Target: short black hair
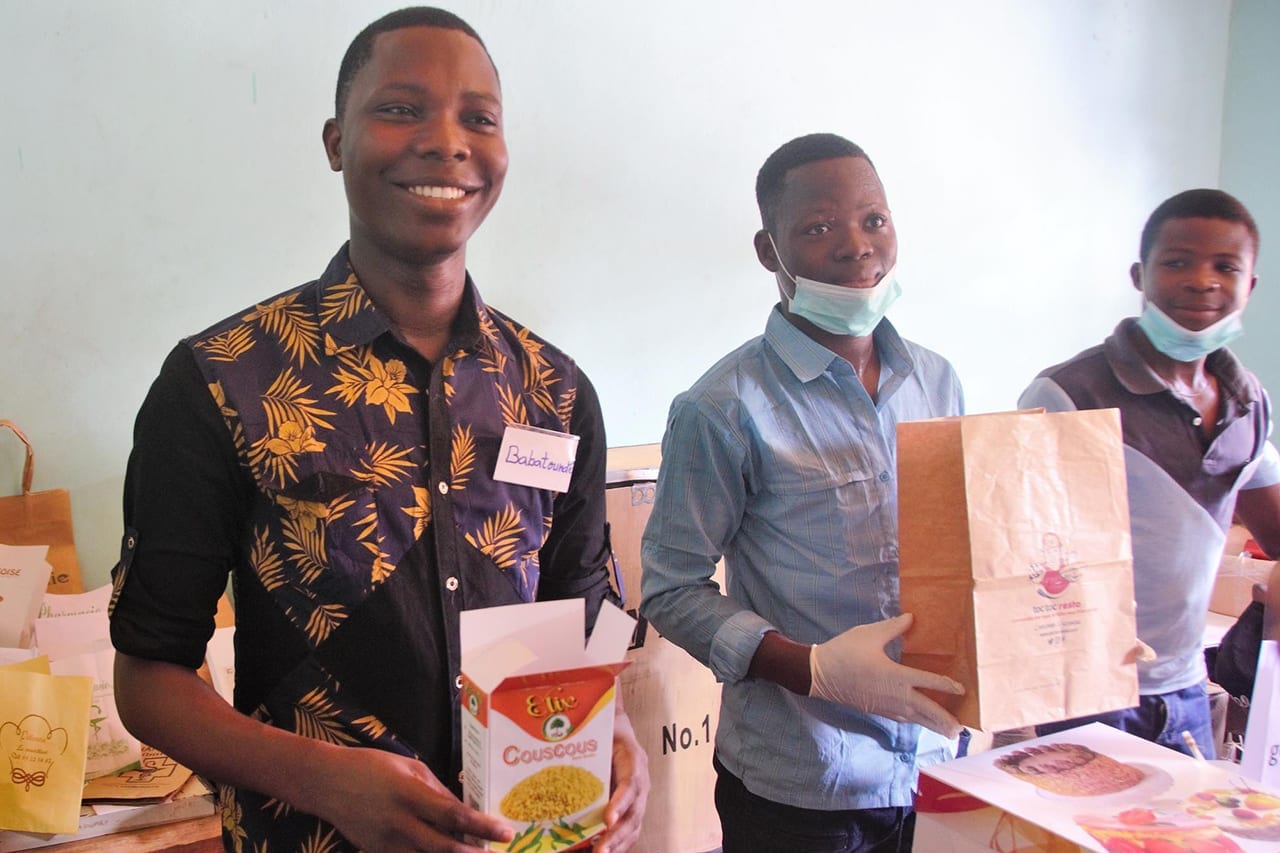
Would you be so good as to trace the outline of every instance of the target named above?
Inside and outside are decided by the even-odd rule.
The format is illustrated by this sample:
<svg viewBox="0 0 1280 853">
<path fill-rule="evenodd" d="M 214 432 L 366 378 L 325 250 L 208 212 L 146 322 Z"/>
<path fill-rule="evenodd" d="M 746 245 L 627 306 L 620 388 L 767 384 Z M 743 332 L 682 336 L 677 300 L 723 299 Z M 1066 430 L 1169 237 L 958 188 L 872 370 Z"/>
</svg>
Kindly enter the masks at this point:
<svg viewBox="0 0 1280 853">
<path fill-rule="evenodd" d="M 483 41 L 475 30 L 461 18 L 449 11 L 434 7 L 418 6 L 405 8 L 389 13 L 369 24 L 351 42 L 340 64 L 335 95 L 335 118 L 342 119 L 351 85 L 357 73 L 371 59 L 376 38 L 380 34 L 412 27 L 426 27 L 458 31 L 470 36 L 484 49 L 492 65 L 492 59 Z"/>
<path fill-rule="evenodd" d="M 1183 191 L 1165 200 L 1152 212 L 1142 231 L 1140 242 L 1140 259 L 1145 265 L 1154 246 L 1161 227 L 1166 222 L 1173 219 L 1202 218 L 1223 220 L 1243 224 L 1252 239 L 1255 262 L 1260 246 L 1259 230 L 1254 219 L 1246 207 L 1232 195 L 1217 189 L 1200 188 Z"/>
<path fill-rule="evenodd" d="M 758 172 L 756 182 L 756 198 L 764 227 L 771 230 L 776 220 L 777 204 L 781 195 L 786 174 L 794 168 L 813 162 L 841 157 L 855 157 L 864 159 L 875 168 L 868 155 L 860 146 L 836 134 L 830 133 L 813 133 L 793 139 L 781 146 L 768 157 Z"/>
</svg>

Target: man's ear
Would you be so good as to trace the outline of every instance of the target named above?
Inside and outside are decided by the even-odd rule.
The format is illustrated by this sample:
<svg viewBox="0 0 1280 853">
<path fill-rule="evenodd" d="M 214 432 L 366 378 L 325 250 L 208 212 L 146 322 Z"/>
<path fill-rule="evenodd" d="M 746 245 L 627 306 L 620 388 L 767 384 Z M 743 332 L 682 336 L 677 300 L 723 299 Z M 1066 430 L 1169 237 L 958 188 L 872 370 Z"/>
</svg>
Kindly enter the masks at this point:
<svg viewBox="0 0 1280 853">
<path fill-rule="evenodd" d="M 1140 292 L 1143 290 L 1142 283 L 1142 266 L 1141 262 L 1134 262 L 1131 266 L 1129 271 L 1131 280 L 1134 288 Z"/>
<path fill-rule="evenodd" d="M 776 250 L 767 230 L 761 229 L 754 236 L 754 245 L 759 262 L 769 271 L 775 273 L 779 271 L 780 265 Z"/>
<path fill-rule="evenodd" d="M 330 166 L 333 171 L 338 172 L 342 171 L 341 148 L 341 130 L 336 119 L 330 118 L 324 124 L 322 132 L 322 140 Z"/>
</svg>

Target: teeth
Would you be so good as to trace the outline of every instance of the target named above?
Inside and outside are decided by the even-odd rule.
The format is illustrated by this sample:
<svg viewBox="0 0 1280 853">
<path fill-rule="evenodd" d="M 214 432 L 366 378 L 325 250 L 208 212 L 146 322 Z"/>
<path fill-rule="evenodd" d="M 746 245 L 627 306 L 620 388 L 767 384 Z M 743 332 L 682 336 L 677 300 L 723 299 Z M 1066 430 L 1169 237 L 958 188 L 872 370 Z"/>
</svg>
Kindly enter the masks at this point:
<svg viewBox="0 0 1280 853">
<path fill-rule="evenodd" d="M 444 199 L 457 199 L 462 197 L 466 194 L 461 188 L 444 186 L 423 186 L 408 187 L 411 192 L 422 197 Z"/>
</svg>

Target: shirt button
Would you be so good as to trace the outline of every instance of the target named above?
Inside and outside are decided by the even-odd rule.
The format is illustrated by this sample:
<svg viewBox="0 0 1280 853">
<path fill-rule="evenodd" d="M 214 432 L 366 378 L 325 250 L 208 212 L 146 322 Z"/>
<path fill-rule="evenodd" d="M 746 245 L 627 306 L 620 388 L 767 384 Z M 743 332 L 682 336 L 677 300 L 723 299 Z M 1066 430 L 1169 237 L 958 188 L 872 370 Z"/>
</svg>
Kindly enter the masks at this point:
<svg viewBox="0 0 1280 853">
<path fill-rule="evenodd" d="M 456 688 L 460 689 L 462 686 L 462 679 L 461 674 L 455 677 L 454 683 Z"/>
<path fill-rule="evenodd" d="M 438 484 L 438 490 L 441 495 L 445 495 L 449 490 L 449 485 L 444 481 L 440 481 Z"/>
<path fill-rule="evenodd" d="M 446 588 L 450 591 L 456 591 L 458 587 L 459 583 L 457 577 L 452 576 L 446 579 Z"/>
<path fill-rule="evenodd" d="M 887 472 L 881 472 L 879 475 L 879 480 L 883 482 L 887 482 L 890 478 L 890 474 Z"/>
<path fill-rule="evenodd" d="M 914 756 L 910 753 L 903 752 L 898 755 L 899 760 L 904 763 L 909 763 L 913 761 Z"/>
<path fill-rule="evenodd" d="M 1198 426 L 1202 425 L 1203 421 L 1202 417 L 1196 416 L 1192 420 L 1193 425 Z"/>
</svg>

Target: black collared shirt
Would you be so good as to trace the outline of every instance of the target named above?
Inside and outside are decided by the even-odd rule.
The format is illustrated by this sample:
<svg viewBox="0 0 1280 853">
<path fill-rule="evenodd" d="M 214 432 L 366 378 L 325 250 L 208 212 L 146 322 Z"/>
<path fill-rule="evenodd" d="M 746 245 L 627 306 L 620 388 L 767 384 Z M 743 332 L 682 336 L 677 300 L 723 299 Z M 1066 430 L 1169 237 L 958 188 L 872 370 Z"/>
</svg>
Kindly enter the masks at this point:
<svg viewBox="0 0 1280 853">
<path fill-rule="evenodd" d="M 236 599 L 237 709 L 284 729 L 331 742 L 377 747 L 419 758 L 456 791 L 460 767 L 457 722 L 458 614 L 462 609 L 573 596 L 586 597 L 590 622 L 608 590 L 604 490 L 606 441 L 598 401 L 590 382 L 566 355 L 482 302 L 469 280 L 447 355 L 433 365 L 398 340 L 351 273 L 343 250 L 319 279 L 239 313 L 174 348 L 139 412 L 125 486 L 125 546 L 116 575 L 111 637 L 120 652 L 195 668 L 202 662 L 217 600 L 231 575 Z M 581 437 L 570 489 L 559 495 L 493 481 L 490 473 L 503 426 L 511 420 L 572 433 Z M 272 848 L 299 846 L 328 832 L 328 826 L 249 791 L 221 791 L 227 842 L 270 839 Z"/>
</svg>

